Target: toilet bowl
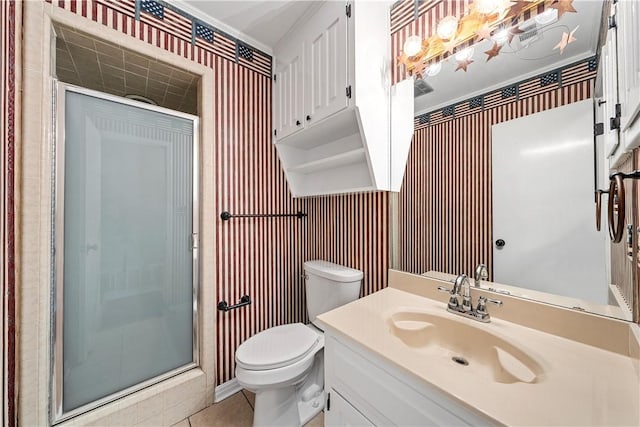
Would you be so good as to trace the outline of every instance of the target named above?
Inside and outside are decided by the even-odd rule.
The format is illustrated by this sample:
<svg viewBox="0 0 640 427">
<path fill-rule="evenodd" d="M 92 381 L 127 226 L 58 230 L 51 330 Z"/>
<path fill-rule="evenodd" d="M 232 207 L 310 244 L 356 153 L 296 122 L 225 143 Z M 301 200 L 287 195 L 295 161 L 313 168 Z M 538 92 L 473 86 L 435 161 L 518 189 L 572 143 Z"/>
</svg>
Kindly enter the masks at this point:
<svg viewBox="0 0 640 427">
<path fill-rule="evenodd" d="M 305 262 L 305 285 L 307 293 L 307 308 L 311 324 L 296 323 L 272 327 L 253 336 L 240 345 L 236 353 L 236 377 L 241 387 L 256 393 L 253 426 L 301 426 L 310 420 L 324 408 L 325 397 L 324 390 L 324 365 L 323 360 L 324 338 L 322 330 L 315 324 L 316 316 L 358 298 L 363 275 L 361 271 L 320 260 Z"/>
</svg>

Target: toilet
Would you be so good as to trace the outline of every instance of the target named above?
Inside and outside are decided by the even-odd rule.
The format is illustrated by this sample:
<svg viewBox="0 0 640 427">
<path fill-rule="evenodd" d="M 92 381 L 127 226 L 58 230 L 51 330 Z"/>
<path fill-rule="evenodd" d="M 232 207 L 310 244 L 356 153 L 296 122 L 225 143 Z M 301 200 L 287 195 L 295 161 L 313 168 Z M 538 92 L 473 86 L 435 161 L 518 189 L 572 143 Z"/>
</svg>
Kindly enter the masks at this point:
<svg viewBox="0 0 640 427">
<path fill-rule="evenodd" d="M 358 270 L 321 260 L 312 260 L 304 263 L 307 308 L 310 324 L 295 323 L 273 327 L 256 334 L 241 344 L 236 352 L 236 378 L 242 387 L 256 394 L 253 426 L 300 426 L 305 424 L 323 409 L 325 400 L 323 355 L 324 341 L 323 331 L 316 325 L 316 316 L 340 306 L 356 300 L 359 296 L 363 273 Z"/>
</svg>

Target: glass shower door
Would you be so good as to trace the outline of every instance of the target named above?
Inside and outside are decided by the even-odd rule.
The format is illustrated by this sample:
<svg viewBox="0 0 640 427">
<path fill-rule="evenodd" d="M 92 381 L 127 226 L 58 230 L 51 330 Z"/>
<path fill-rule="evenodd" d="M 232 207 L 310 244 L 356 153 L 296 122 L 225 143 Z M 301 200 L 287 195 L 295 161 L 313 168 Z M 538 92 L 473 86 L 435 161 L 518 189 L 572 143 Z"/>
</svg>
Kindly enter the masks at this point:
<svg viewBox="0 0 640 427">
<path fill-rule="evenodd" d="M 87 90 L 61 85 L 59 92 L 59 126 L 63 126 L 64 138 L 58 138 L 56 178 L 56 294 L 54 360 L 55 420 L 64 419 L 156 381 L 197 365 L 196 303 L 197 289 L 197 175 L 195 171 L 197 149 L 195 141 L 197 118 L 187 115 L 118 98 Z"/>
</svg>

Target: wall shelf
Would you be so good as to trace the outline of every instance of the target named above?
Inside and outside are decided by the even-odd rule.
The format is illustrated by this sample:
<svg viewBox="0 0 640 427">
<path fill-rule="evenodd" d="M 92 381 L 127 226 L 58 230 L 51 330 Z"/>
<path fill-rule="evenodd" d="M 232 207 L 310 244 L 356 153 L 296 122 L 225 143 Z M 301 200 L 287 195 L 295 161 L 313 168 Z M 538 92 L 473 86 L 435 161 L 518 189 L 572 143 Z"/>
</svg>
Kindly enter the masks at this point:
<svg viewBox="0 0 640 427">
<path fill-rule="evenodd" d="M 366 163 L 366 153 L 364 148 L 359 148 L 357 149 L 338 154 L 328 157 L 308 162 L 289 168 L 289 172 L 295 172 L 303 174 L 308 174 L 324 170 L 327 170 L 359 163 Z"/>
</svg>

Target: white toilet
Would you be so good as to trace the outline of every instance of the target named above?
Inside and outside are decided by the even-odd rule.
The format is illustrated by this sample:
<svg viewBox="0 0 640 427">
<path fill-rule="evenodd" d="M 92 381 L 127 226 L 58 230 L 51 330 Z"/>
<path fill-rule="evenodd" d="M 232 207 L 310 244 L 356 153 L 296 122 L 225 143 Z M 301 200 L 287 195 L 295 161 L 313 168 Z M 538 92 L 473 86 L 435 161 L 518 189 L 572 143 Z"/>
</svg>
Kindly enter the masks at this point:
<svg viewBox="0 0 640 427">
<path fill-rule="evenodd" d="M 315 325 L 316 316 L 357 299 L 359 295 L 363 272 L 322 260 L 313 260 L 304 263 L 307 308 L 311 324 L 307 325 L 300 323 L 277 326 L 258 333 L 241 344 L 236 353 L 236 377 L 242 387 L 256 393 L 253 426 L 302 426 L 323 409 L 325 400 L 323 355 L 324 341 L 323 331 Z"/>
</svg>

